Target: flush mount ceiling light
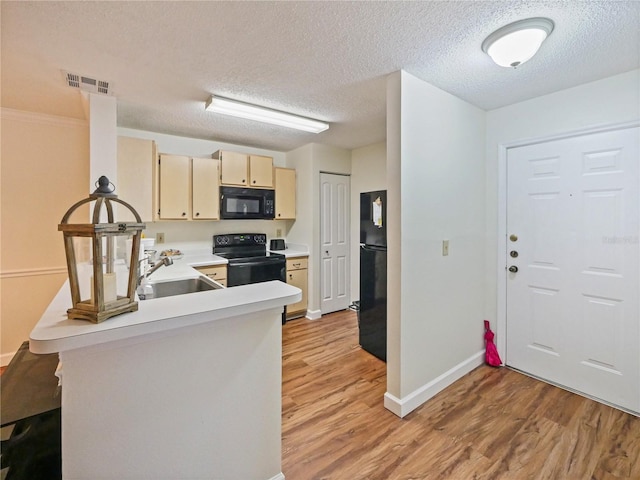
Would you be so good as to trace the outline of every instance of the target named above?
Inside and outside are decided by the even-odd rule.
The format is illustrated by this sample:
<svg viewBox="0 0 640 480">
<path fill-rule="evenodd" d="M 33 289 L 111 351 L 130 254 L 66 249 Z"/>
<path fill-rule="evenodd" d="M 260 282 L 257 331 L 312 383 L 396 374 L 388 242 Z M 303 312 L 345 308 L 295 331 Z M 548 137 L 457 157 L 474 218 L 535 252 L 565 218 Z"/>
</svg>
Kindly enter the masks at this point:
<svg viewBox="0 0 640 480">
<path fill-rule="evenodd" d="M 238 101 L 212 95 L 205 105 L 205 109 L 213 112 L 268 123 L 313 133 L 319 133 L 328 129 L 330 125 L 320 121 L 307 118 Z"/>
<path fill-rule="evenodd" d="M 554 28 L 554 22 L 547 18 L 538 17 L 517 21 L 502 27 L 488 36 L 482 44 L 482 50 L 490 56 L 498 66 L 515 68 L 533 57 L 545 39 L 550 35 Z"/>
</svg>

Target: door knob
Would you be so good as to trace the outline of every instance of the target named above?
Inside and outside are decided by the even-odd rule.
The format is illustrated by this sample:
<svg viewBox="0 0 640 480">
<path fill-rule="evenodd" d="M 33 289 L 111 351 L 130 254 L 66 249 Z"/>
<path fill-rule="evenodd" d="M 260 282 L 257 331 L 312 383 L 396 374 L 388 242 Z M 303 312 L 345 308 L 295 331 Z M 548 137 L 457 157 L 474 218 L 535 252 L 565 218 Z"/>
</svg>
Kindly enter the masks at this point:
<svg viewBox="0 0 640 480">
<path fill-rule="evenodd" d="M 517 258 L 519 254 L 518 253 L 517 251 L 513 250 L 514 251 L 510 251 L 510 256 L 513 258 Z"/>
<path fill-rule="evenodd" d="M 512 242 L 516 242 L 518 240 L 518 236 L 514 234 L 511 234 L 509 238 Z"/>
<path fill-rule="evenodd" d="M 514 273 L 518 272 L 518 268 L 519 267 L 511 265 L 513 266 L 510 266 L 508 270 L 513 273 Z"/>
</svg>

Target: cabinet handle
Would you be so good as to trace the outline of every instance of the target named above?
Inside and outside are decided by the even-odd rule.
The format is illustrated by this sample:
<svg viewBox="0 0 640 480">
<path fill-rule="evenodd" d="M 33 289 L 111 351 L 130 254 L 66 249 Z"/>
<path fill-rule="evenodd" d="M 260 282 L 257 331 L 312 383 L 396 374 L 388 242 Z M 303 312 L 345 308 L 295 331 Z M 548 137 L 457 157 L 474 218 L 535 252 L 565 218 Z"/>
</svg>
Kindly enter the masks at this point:
<svg viewBox="0 0 640 480">
<path fill-rule="evenodd" d="M 292 265 L 295 267 L 298 267 L 302 264 L 298 263 L 293 263 Z"/>
<path fill-rule="evenodd" d="M 291 275 L 290 273 L 289 278 L 292 279 L 292 274 Z"/>
<path fill-rule="evenodd" d="M 196 216 L 197 218 L 200 214 L 198 211 L 196 214 Z"/>
<path fill-rule="evenodd" d="M 186 212 L 183 212 L 182 215 L 183 217 L 186 216 Z"/>
<path fill-rule="evenodd" d="M 255 184 L 256 182 L 254 179 L 252 183 Z"/>
<path fill-rule="evenodd" d="M 247 182 L 246 181 L 244 178 L 242 181 L 243 184 Z"/>
<path fill-rule="evenodd" d="M 282 214 L 278 213 L 278 217 L 282 216 L 280 215 Z"/>
</svg>

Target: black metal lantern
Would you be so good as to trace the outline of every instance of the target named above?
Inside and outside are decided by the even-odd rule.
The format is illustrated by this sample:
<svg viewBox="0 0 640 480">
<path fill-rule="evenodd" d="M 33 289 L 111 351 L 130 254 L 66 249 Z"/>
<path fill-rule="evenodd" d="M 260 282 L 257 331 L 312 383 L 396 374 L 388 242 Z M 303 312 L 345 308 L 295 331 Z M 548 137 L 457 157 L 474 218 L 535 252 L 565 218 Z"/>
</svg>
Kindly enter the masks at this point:
<svg viewBox="0 0 640 480">
<path fill-rule="evenodd" d="M 107 177 L 103 176 L 96 182 L 97 188 L 89 197 L 74 204 L 66 213 L 57 229 L 63 232 L 72 302 L 72 307 L 67 312 L 69 319 L 83 319 L 98 323 L 108 318 L 122 313 L 136 311 L 138 307 L 135 296 L 140 239 L 145 226 L 139 215 L 131 205 L 117 198 Z M 96 201 L 91 218 L 92 223 L 69 223 L 70 217 L 80 206 Z M 125 206 L 133 216 L 136 222 L 114 222 L 114 203 Z M 105 218 L 103 207 L 106 211 L 106 223 L 100 223 L 101 218 Z"/>
</svg>

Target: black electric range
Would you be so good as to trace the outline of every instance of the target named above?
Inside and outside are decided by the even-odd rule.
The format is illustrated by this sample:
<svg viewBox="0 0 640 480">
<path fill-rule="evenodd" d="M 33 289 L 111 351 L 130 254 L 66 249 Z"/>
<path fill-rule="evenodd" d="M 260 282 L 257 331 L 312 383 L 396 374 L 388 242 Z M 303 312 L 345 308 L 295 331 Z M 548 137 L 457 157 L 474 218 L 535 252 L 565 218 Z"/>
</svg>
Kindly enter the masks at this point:
<svg viewBox="0 0 640 480">
<path fill-rule="evenodd" d="M 227 287 L 278 280 L 286 283 L 286 262 L 285 255 L 268 252 L 266 248 L 267 235 L 263 234 L 248 233 L 250 234 L 239 234 L 217 235 L 213 236 L 213 253 L 228 260 L 227 275 Z"/>
</svg>

